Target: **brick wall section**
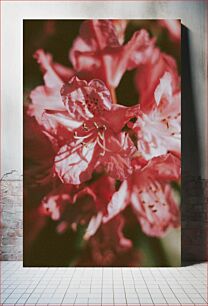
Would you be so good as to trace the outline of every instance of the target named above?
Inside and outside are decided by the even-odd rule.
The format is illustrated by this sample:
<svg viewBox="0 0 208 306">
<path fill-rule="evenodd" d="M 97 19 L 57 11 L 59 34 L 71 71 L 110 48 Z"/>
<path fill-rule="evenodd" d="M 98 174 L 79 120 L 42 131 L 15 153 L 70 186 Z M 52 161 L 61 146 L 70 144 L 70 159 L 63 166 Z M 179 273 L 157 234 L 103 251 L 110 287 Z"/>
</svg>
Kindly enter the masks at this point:
<svg viewBox="0 0 208 306">
<path fill-rule="evenodd" d="M 2 180 L 1 183 L 1 227 L 0 229 L 1 233 L 1 237 L 0 260 L 22 260 L 23 256 L 23 199 L 22 194 L 23 196 L 22 187 L 23 183 L 22 180 Z"/>
<path fill-rule="evenodd" d="M 182 191 L 183 202 L 182 209 L 182 215 L 181 219 L 182 223 L 182 237 L 181 235 L 182 243 L 182 264 L 183 264 L 208 260 L 208 241 L 207 237 L 208 227 L 208 180 L 204 180 L 199 177 L 197 178 L 188 178 L 184 179 Z M 3 180 L 1 183 L 1 240 L 1 250 L 0 252 L 1 260 L 22 260 L 23 254 L 22 248 L 23 242 L 23 223 L 22 180 Z"/>
<path fill-rule="evenodd" d="M 198 262 L 208 260 L 208 180 L 202 179 L 199 177 L 188 177 L 183 179 L 182 198 L 182 217 L 181 219 L 182 225 L 181 246 L 182 263 Z"/>
</svg>

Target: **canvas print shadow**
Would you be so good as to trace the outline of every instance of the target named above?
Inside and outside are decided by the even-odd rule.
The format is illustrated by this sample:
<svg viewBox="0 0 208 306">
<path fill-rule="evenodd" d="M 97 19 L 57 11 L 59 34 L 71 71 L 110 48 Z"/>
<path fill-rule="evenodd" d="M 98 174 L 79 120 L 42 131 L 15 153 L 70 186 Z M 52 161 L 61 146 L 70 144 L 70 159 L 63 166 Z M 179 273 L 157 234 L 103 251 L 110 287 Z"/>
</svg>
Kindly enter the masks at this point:
<svg viewBox="0 0 208 306">
<path fill-rule="evenodd" d="M 204 101 L 196 101 L 195 99 L 193 82 L 192 78 L 194 71 L 192 71 L 190 47 L 189 29 L 182 24 L 182 38 L 181 61 L 182 69 L 181 73 L 182 79 L 181 81 L 182 85 L 182 165 L 182 195 L 181 220 L 182 224 L 181 241 L 181 259 L 182 265 L 185 265 L 202 261 L 207 260 L 207 252 L 206 245 L 207 237 L 205 225 L 206 197 L 205 191 L 206 189 L 206 181 L 202 177 L 201 170 L 203 167 L 201 153 L 202 148 L 199 145 L 199 122 L 197 122 L 197 105 Z"/>
</svg>

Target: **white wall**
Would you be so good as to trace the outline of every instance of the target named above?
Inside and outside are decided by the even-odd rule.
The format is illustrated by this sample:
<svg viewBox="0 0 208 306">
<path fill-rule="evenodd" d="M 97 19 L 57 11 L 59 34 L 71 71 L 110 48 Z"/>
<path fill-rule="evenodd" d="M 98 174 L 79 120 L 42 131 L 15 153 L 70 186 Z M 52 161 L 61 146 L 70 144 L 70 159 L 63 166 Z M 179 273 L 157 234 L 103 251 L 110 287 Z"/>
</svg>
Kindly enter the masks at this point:
<svg viewBox="0 0 208 306">
<path fill-rule="evenodd" d="M 1 66 L 2 85 L 1 96 L 1 143 L 2 147 L 1 158 L 1 176 L 6 173 L 16 170 L 9 178 L 13 179 L 22 174 L 22 147 L 23 119 L 22 121 L 23 85 L 22 79 L 23 69 L 22 65 L 23 23 L 23 19 L 52 19 L 113 18 L 151 19 L 162 18 L 170 18 L 168 19 L 180 18 L 182 22 L 190 31 L 191 60 L 192 66 L 195 102 L 197 100 L 196 113 L 200 138 L 200 144 L 202 151 L 202 160 L 203 178 L 208 178 L 208 173 L 204 170 L 208 168 L 205 165 L 205 150 L 207 142 L 207 127 L 206 123 L 207 111 L 207 106 L 206 83 L 207 85 L 206 72 L 207 60 L 205 57 L 207 45 L 206 29 L 205 24 L 205 13 L 207 13 L 206 1 L 184 1 L 97 1 L 93 3 L 93 1 L 2 1 L 1 53 L 2 57 Z"/>
</svg>

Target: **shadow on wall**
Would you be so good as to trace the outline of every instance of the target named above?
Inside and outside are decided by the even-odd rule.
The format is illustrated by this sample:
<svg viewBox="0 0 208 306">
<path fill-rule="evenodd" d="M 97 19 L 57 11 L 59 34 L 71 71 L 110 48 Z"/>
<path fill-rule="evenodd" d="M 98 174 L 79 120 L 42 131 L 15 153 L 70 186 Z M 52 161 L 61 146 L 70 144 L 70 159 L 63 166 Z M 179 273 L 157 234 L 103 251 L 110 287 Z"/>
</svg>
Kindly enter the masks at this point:
<svg viewBox="0 0 208 306">
<path fill-rule="evenodd" d="M 182 213 L 181 220 L 182 224 L 181 241 L 181 261 L 182 265 L 208 260 L 207 243 L 207 221 L 208 212 L 207 207 L 208 187 L 208 183 L 201 175 L 202 164 L 201 151 L 199 145 L 198 123 L 196 119 L 197 104 L 203 101 L 195 101 L 194 97 L 192 77 L 190 54 L 189 35 L 189 29 L 182 25 L 182 48 L 181 52 L 182 66 L 182 209 Z"/>
</svg>

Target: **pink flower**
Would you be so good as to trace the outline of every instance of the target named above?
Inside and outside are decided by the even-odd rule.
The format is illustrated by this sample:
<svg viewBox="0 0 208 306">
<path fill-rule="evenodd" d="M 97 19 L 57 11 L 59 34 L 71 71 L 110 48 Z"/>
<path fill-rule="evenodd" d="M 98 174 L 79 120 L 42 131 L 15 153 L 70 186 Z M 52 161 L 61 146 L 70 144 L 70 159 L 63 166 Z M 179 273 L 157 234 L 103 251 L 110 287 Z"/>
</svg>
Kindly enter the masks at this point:
<svg viewBox="0 0 208 306">
<path fill-rule="evenodd" d="M 171 180 L 178 180 L 180 177 L 180 162 L 178 158 L 170 154 L 154 158 L 142 167 L 135 159 L 135 172 L 126 180 L 122 183 L 118 191 L 114 193 L 112 198 L 108 205 L 108 216 L 103 217 L 104 224 L 114 217 L 127 207 L 130 203 L 144 232 L 148 235 L 162 237 L 170 227 L 177 227 L 179 224 L 179 209 L 175 200 L 173 194 L 170 184 Z"/>
<path fill-rule="evenodd" d="M 149 110 L 154 106 L 155 102 L 154 93 L 160 82 L 160 80 L 167 71 L 171 76 L 171 83 L 173 94 L 174 94 L 180 90 L 180 78 L 178 74 L 177 67 L 175 60 L 170 56 L 164 53 L 161 53 L 159 49 L 155 48 L 153 53 L 151 59 L 144 64 L 139 66 L 137 70 L 135 81 L 139 94 L 139 102 L 142 109 Z"/>
<path fill-rule="evenodd" d="M 84 237 L 86 241 L 93 235 L 94 235 L 101 224 L 103 215 L 106 215 L 107 211 L 107 205 L 115 191 L 115 180 L 107 176 L 103 176 L 87 186 L 77 186 L 66 184 L 65 185 L 61 184 L 51 192 L 44 197 L 41 202 L 40 209 L 41 214 L 51 217 L 52 220 L 60 222 L 57 227 L 57 231 L 60 233 L 64 232 L 67 228 L 71 227 L 75 231 L 79 224 L 86 225 L 86 231 Z"/>
<path fill-rule="evenodd" d="M 123 39 L 123 33 L 126 25 L 121 21 L 116 21 L 118 22 L 107 20 L 89 20 L 82 23 L 80 30 L 80 35 L 76 38 L 70 51 L 70 59 L 79 76 L 87 80 L 98 78 L 103 80 L 108 87 L 117 87 L 122 77 L 126 70 L 129 70 L 134 68 L 140 64 L 144 63 L 151 57 L 154 47 L 154 40 L 150 40 L 148 33 L 144 30 L 135 32 L 128 44 L 122 45 Z"/>
<path fill-rule="evenodd" d="M 61 92 L 64 104 L 70 115 L 75 117 L 82 125 L 74 131 L 73 136 L 69 137 L 68 141 L 60 149 L 55 159 L 55 171 L 63 183 L 79 184 L 91 178 L 92 173 L 97 167 L 102 165 L 111 176 L 121 180 L 125 178 L 132 173 L 131 159 L 135 149 L 134 145 L 127 134 L 121 131 L 124 126 L 131 118 L 136 116 L 139 112 L 138 106 L 129 108 L 119 105 L 112 105 L 110 93 L 102 81 L 94 80 L 88 83 L 84 80 L 80 80 L 75 76 L 71 81 L 63 86 Z"/>
<path fill-rule="evenodd" d="M 60 92 L 60 90 L 63 85 L 65 81 L 69 80 L 74 73 L 73 70 L 65 67 L 52 61 L 52 55 L 44 53 L 44 51 L 40 49 L 35 52 L 34 57 L 40 65 L 42 71 L 44 76 L 44 83 L 46 84 L 37 87 L 31 92 L 30 97 L 32 102 L 29 106 L 28 111 L 29 116 L 34 116 L 37 121 L 42 127 L 45 133 L 54 143 L 54 135 L 59 136 L 63 138 L 64 134 L 67 139 L 69 136 L 69 132 L 75 127 L 80 126 L 74 118 L 70 118 L 68 113 L 63 104 Z"/>
<path fill-rule="evenodd" d="M 142 103 L 141 108 L 143 112 L 132 126 L 132 128 L 136 135 L 137 141 L 138 152 L 144 159 L 149 160 L 154 157 L 165 154 L 169 151 L 175 152 L 179 157 L 181 152 L 181 100 L 180 91 L 174 91 L 174 82 L 172 76 L 169 72 L 165 72 L 163 76 L 160 78 L 159 83 L 155 89 L 154 94 L 154 104 L 148 105 Z"/>
</svg>

